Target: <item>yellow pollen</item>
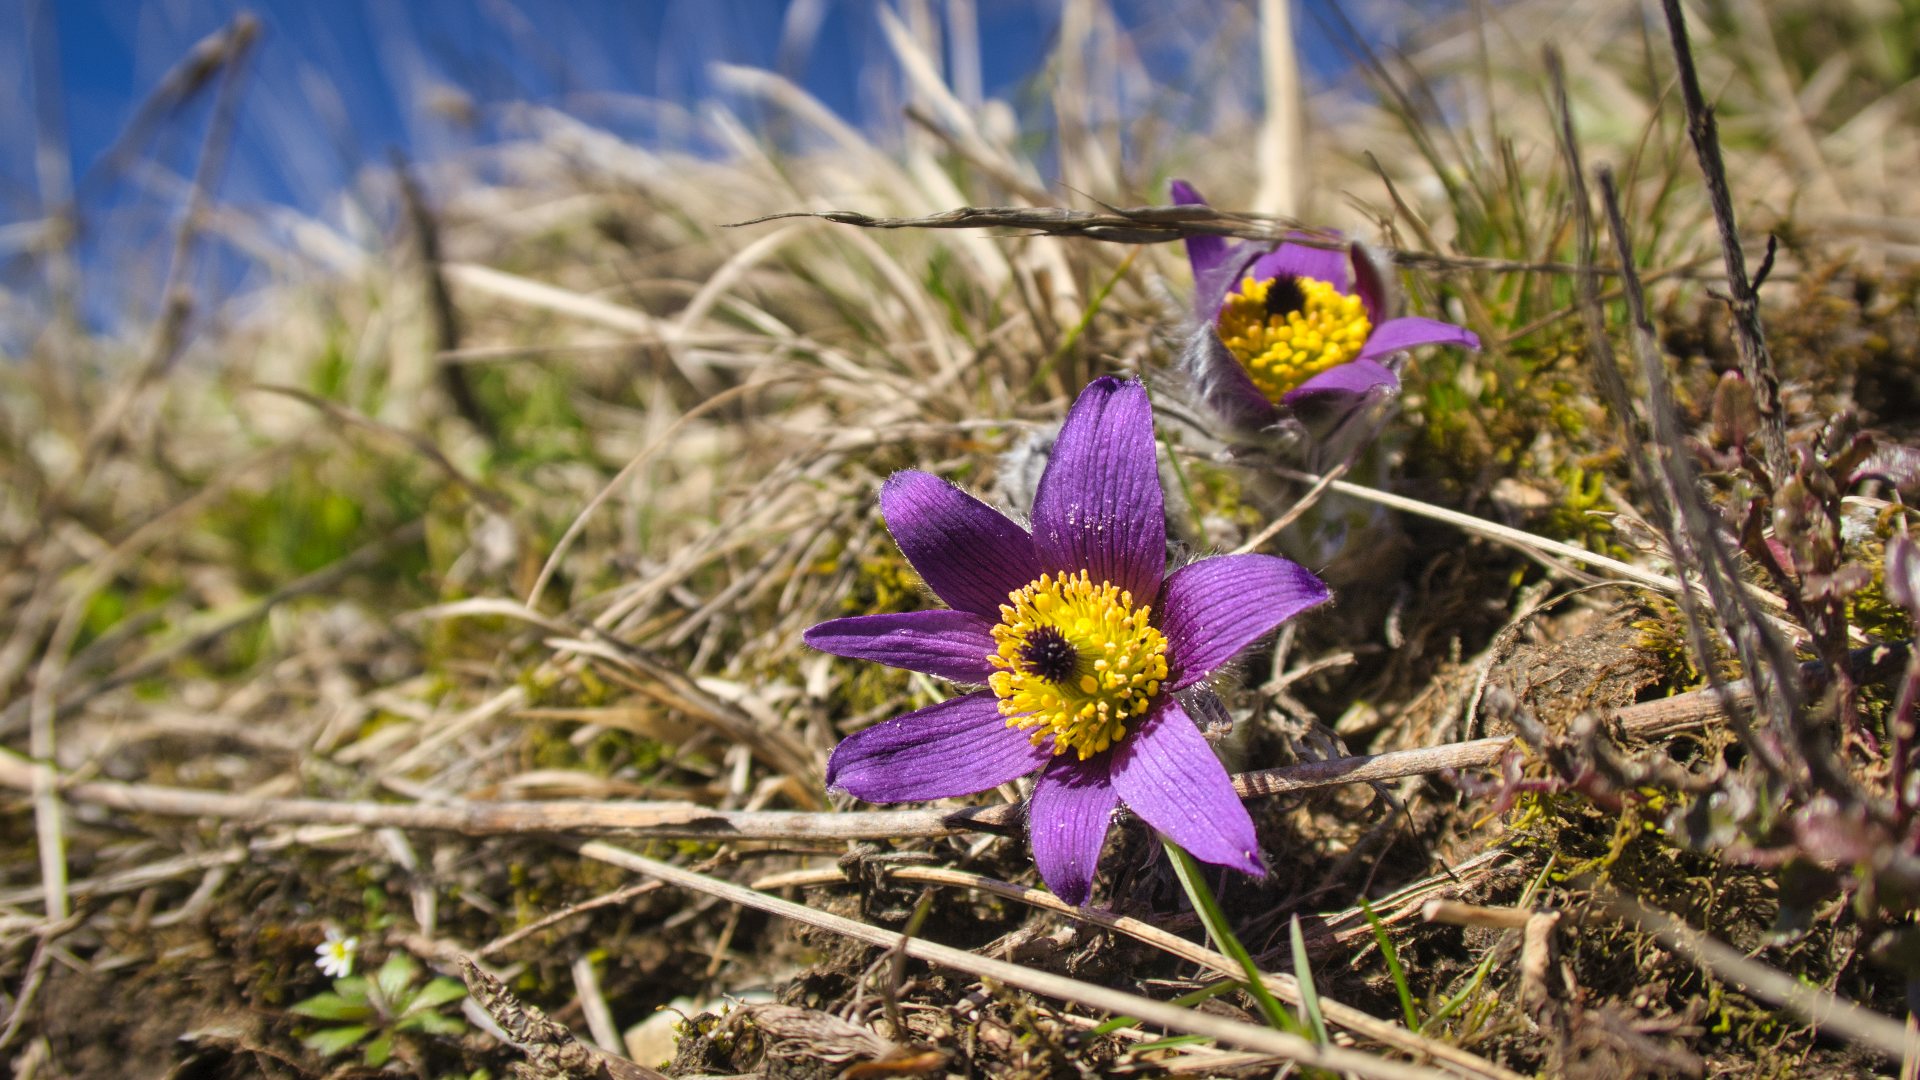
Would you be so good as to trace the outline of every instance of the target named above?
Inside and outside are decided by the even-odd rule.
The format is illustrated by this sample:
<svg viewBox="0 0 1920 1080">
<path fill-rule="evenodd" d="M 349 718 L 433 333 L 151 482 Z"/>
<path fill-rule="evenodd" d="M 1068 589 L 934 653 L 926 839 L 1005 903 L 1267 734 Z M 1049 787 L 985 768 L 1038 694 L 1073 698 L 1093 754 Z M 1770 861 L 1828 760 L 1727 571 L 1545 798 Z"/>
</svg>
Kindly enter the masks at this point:
<svg viewBox="0 0 1920 1080">
<path fill-rule="evenodd" d="M 1036 747 L 1051 736 L 1053 754 L 1075 751 L 1082 761 L 1107 749 L 1127 735 L 1127 724 L 1142 721 L 1168 673 L 1165 636 L 1150 624 L 1150 606 L 1133 607 L 1133 594 L 1106 582 L 1094 584 L 1085 570 L 1075 575 L 1045 575 L 1010 595 L 992 632 L 998 650 L 987 659 L 997 669 L 988 680 L 1009 727 L 1032 730 L 1031 739 Z"/>
<path fill-rule="evenodd" d="M 1351 360 L 1361 351 L 1372 329 L 1360 296 L 1340 293 L 1331 283 L 1313 278 L 1278 278 L 1259 282 L 1250 276 L 1244 279 L 1238 292 L 1229 294 L 1216 322 L 1220 338 L 1264 396 L 1277 405 L 1286 394 L 1318 374 Z M 1297 311 L 1269 311 L 1269 293 L 1279 281 L 1283 290 L 1295 285 L 1304 302 Z"/>
</svg>

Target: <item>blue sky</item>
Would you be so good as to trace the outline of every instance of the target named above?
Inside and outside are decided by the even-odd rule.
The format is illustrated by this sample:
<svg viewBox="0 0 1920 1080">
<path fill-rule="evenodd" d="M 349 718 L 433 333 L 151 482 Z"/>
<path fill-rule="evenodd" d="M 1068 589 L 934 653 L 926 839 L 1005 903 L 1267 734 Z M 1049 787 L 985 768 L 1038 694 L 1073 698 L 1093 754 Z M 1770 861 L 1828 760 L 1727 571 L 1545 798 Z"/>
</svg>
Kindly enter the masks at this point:
<svg viewBox="0 0 1920 1080">
<path fill-rule="evenodd" d="M 219 202 L 246 208 L 280 205 L 332 219 L 359 172 L 384 165 L 392 148 L 426 162 L 501 138 L 504 104 L 528 102 L 552 106 L 636 141 L 702 150 L 702 131 L 684 110 L 718 94 L 712 65 L 726 63 L 781 70 L 841 116 L 869 128 L 898 123 L 892 71 L 877 10 L 885 0 L 252 0 L 0 0 L 0 176 L 0 287 L 31 294 L 35 269 L 20 244 L 42 212 L 43 149 L 63 143 L 82 224 L 82 260 L 91 267 L 116 261 L 115 243 L 153 259 L 178 204 L 179 181 L 196 162 L 214 94 L 202 91 L 142 131 L 128 128 L 165 73 L 244 8 L 259 18 L 262 33 L 246 74 L 232 148 L 218 188 Z M 971 0 L 981 42 L 979 79 L 986 95 L 1017 98 L 1048 55 L 1064 0 Z M 1211 41 L 1222 6 L 1116 0 L 1111 4 L 1152 71 L 1160 63 L 1172 83 Z M 1309 44 L 1312 65 L 1325 74 L 1339 65 L 1331 50 Z M 91 297 L 89 317 L 113 319 L 115 299 Z M 946 0 L 928 0 L 922 7 L 945 34 Z M 129 281 L 124 300 L 153 295 L 148 281 Z M 453 122 L 445 104 L 470 104 L 471 123 Z M 114 161 L 103 156 L 119 140 L 127 153 Z"/>
<path fill-rule="evenodd" d="M 552 0 L 258 0 L 245 4 L 200 0 L 55 0 L 22 6 L 16 28 L 35 15 L 53 15 L 71 156 L 80 173 L 93 165 L 162 75 L 199 40 L 248 9 L 262 24 L 227 195 L 306 204 L 339 188 L 341 156 L 383 160 L 390 145 L 424 158 L 471 140 L 425 107 L 431 87 L 459 88 L 478 104 L 537 101 L 579 111 L 625 96 L 688 104 L 714 93 L 708 66 L 716 61 L 775 68 L 789 11 L 797 7 L 796 32 L 819 17 L 805 50 L 785 59 L 790 73 L 837 113 L 861 116 L 863 62 L 883 48 L 872 4 L 861 0 L 796 4 L 772 0 L 675 0 L 569 3 Z M 999 45 L 981 55 L 989 93 L 1035 71 L 1055 19 L 1051 4 L 981 0 L 982 34 Z"/>
</svg>

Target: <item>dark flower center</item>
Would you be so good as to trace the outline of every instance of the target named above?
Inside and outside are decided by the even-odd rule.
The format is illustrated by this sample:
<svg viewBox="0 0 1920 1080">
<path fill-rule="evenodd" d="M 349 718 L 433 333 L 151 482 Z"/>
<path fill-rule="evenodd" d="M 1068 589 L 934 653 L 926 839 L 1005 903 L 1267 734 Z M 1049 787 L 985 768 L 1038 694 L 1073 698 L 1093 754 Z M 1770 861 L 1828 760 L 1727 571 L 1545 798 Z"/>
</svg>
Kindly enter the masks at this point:
<svg viewBox="0 0 1920 1080">
<path fill-rule="evenodd" d="M 1019 649 L 1019 657 L 1027 672 L 1055 684 L 1063 683 L 1076 673 L 1079 661 L 1078 653 L 1059 628 L 1051 626 L 1042 626 L 1033 631 Z"/>
<path fill-rule="evenodd" d="M 1299 278 L 1292 275 L 1280 275 L 1269 282 L 1265 300 L 1265 312 L 1270 317 L 1281 317 L 1305 310 L 1308 298 Z"/>
</svg>

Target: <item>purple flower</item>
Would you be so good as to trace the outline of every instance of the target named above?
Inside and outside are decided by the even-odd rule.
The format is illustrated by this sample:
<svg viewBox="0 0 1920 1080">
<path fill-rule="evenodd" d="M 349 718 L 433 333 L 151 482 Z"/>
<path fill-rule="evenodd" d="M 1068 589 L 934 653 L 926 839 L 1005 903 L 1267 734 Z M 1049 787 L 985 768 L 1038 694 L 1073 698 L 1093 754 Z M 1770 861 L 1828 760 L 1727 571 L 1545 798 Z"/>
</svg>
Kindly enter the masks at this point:
<svg viewBox="0 0 1920 1080">
<path fill-rule="evenodd" d="M 828 761 L 827 784 L 870 802 L 922 801 L 977 793 L 1039 771 L 1027 817 L 1035 862 L 1052 891 L 1076 905 L 1086 901 L 1112 811 L 1119 802 L 1201 860 L 1262 874 L 1254 828 L 1222 764 L 1176 699 L 1288 618 L 1327 600 L 1329 591 L 1316 576 L 1288 560 L 1262 555 L 1214 556 L 1166 573 L 1166 534 L 1150 404 L 1142 385 L 1105 376 L 1092 382 L 1074 404 L 1037 488 L 1032 533 L 945 480 L 917 471 L 896 472 L 882 488 L 881 510 L 901 551 L 950 609 L 836 619 L 811 628 L 806 643 L 834 655 L 869 660 L 987 688 L 894 718 L 842 740 Z"/>
<path fill-rule="evenodd" d="M 1479 349 L 1478 337 L 1462 327 L 1422 317 L 1389 318 L 1388 279 L 1358 244 L 1341 251 L 1288 242 L 1269 252 L 1253 244 L 1230 245 L 1221 237 L 1195 235 L 1185 242 L 1195 281 L 1196 328 L 1184 361 L 1209 403 L 1233 423 L 1262 429 L 1281 419 L 1284 410 L 1316 398 L 1360 398 L 1376 392 L 1397 392 L 1399 355 L 1419 345 L 1446 344 Z M 1171 193 L 1177 205 L 1206 203 L 1186 181 L 1174 180 Z"/>
</svg>

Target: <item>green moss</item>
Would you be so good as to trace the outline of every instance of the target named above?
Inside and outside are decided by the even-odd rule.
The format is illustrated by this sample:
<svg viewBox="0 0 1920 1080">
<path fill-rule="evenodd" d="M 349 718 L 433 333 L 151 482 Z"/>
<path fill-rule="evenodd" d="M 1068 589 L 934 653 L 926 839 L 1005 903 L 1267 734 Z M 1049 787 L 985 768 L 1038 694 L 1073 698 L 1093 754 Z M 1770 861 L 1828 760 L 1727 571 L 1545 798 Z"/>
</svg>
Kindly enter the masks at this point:
<svg viewBox="0 0 1920 1080">
<path fill-rule="evenodd" d="M 1872 572 L 1871 582 L 1848 598 L 1846 605 L 1846 617 L 1849 623 L 1875 640 L 1894 641 L 1910 638 L 1913 632 L 1912 621 L 1906 611 L 1887 596 L 1885 578 L 1885 541 L 1877 538 L 1859 545 L 1855 559 L 1856 563 Z"/>
<path fill-rule="evenodd" d="M 564 378 L 544 367 L 520 365 L 484 365 L 468 368 L 470 382 L 481 409 L 497 426 L 500 436 L 493 468 L 517 468 L 554 462 L 570 463 L 593 457 L 587 426 L 572 401 L 572 390 Z"/>
<path fill-rule="evenodd" d="M 329 566 L 423 514 L 427 504 L 412 464 L 347 451 L 323 458 L 299 458 L 277 473 L 265 491 L 237 489 L 226 494 L 198 523 L 199 532 L 225 546 L 225 561 L 255 587 L 263 591 Z M 425 546 L 410 546 L 391 554 L 377 566 L 355 578 L 366 587 L 383 590 L 383 597 L 403 604 L 428 598 L 417 586 L 427 568 Z"/>
<path fill-rule="evenodd" d="M 889 546 L 884 553 L 868 556 L 861 561 L 851 589 L 841 602 L 842 609 L 849 614 L 873 614 L 912 611 L 924 606 L 925 586 L 897 550 Z"/>
<path fill-rule="evenodd" d="M 1547 512 L 1547 535 L 1575 543 L 1597 553 L 1624 559 L 1632 554 L 1615 542 L 1610 516 L 1618 509 L 1607 494 L 1608 475 L 1603 472 L 1568 462 L 1554 471 L 1553 478 L 1560 489 L 1559 496 Z"/>
<path fill-rule="evenodd" d="M 1675 689 L 1696 685 L 1705 678 L 1697 663 L 1684 615 L 1677 603 L 1662 597 L 1651 597 L 1644 601 L 1642 607 L 1646 614 L 1631 624 L 1638 634 L 1637 646 L 1656 659 L 1666 674 L 1664 681 Z"/>
</svg>

